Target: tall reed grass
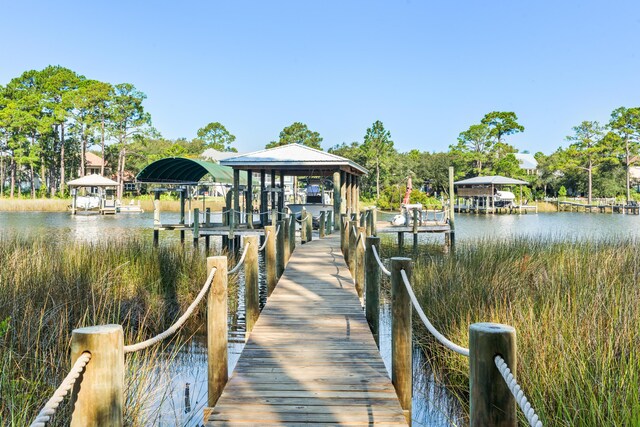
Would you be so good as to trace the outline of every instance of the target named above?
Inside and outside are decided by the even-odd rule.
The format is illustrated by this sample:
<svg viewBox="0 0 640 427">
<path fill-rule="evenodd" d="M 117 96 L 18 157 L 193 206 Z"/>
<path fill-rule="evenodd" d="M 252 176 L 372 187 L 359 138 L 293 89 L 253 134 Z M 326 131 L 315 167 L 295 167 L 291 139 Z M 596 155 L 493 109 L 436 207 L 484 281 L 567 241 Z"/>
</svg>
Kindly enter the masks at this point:
<svg viewBox="0 0 640 427">
<path fill-rule="evenodd" d="M 123 324 L 126 343 L 132 343 L 149 337 L 167 328 L 194 299 L 206 279 L 206 262 L 203 254 L 178 245 L 154 248 L 151 243 L 137 239 L 96 244 L 68 242 L 63 243 L 14 236 L 0 238 L 0 349 L 0 425 L 28 425 L 64 377 L 70 366 L 70 338 L 73 328 L 112 323 Z M 153 423 L 156 409 L 145 406 L 152 394 L 162 394 L 165 388 L 154 373 L 157 359 L 163 350 L 161 345 L 126 358 L 126 402 L 125 417 L 128 425 L 147 425 Z M 201 304 L 185 326 L 186 335 L 205 324 L 206 313 L 205 304 Z M 68 405 L 62 404 L 53 425 L 66 425 L 69 419 Z"/>
<path fill-rule="evenodd" d="M 640 426 L 640 248 L 635 240 L 561 241 L 546 239 L 517 238 L 509 241 L 493 241 L 483 240 L 461 244 L 452 255 L 434 255 L 431 250 L 423 250 L 417 257 L 412 280 L 412 284 L 425 312 L 435 326 L 454 342 L 468 347 L 468 327 L 471 323 L 488 321 L 509 324 L 516 328 L 518 340 L 518 379 L 541 418 L 545 426 Z M 464 402 L 462 406 L 468 408 L 468 361 L 438 344 L 423 327 L 418 326 L 418 340 L 432 365 L 456 396 Z"/>
</svg>

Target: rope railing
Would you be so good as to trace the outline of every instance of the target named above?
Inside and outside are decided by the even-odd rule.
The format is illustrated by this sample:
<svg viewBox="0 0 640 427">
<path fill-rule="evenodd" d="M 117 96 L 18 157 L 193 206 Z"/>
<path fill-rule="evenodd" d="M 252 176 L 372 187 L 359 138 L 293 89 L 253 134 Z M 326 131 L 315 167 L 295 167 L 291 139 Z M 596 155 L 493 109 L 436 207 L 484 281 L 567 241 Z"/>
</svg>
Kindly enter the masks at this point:
<svg viewBox="0 0 640 427">
<path fill-rule="evenodd" d="M 372 245 L 372 251 L 377 262 L 381 270 L 385 275 L 389 277 L 391 276 L 391 272 L 385 268 L 384 264 L 382 262 L 377 250 L 376 246 Z"/>
<path fill-rule="evenodd" d="M 136 344 L 124 346 L 124 352 L 125 354 L 142 350 L 151 346 L 174 334 L 186 321 L 193 312 L 199 303 L 203 298 L 210 287 L 217 269 L 213 268 L 210 273 L 203 287 L 196 298 L 181 317 L 169 328 L 163 332 L 149 339 Z"/>
<path fill-rule="evenodd" d="M 411 302 L 423 323 L 430 333 L 442 344 L 447 348 L 464 356 L 469 357 L 469 349 L 459 346 L 448 339 L 434 327 L 425 314 L 417 300 L 412 288 L 405 270 L 401 270 L 400 273 Z"/>
<path fill-rule="evenodd" d="M 267 231 L 267 233 L 265 237 L 264 242 L 259 248 L 258 250 L 260 251 L 264 250 L 266 246 L 270 236 L 271 231 Z"/>
<path fill-rule="evenodd" d="M 74 386 L 76 381 L 85 367 L 91 359 L 91 353 L 87 352 L 83 352 L 78 358 L 69 372 L 60 385 L 55 391 L 50 399 L 49 399 L 33 421 L 30 427 L 44 427 L 55 413 L 59 405 L 67 394 L 71 391 Z"/>
<path fill-rule="evenodd" d="M 278 225 L 275 232 L 276 238 L 279 234 L 281 229 L 281 227 L 282 226 Z"/>
<path fill-rule="evenodd" d="M 235 267 L 230 270 L 229 269 L 229 274 L 233 274 L 237 272 L 243 264 L 247 254 L 250 244 L 248 243 L 244 246 L 244 250 L 240 259 L 236 265 Z"/>
<path fill-rule="evenodd" d="M 494 361 L 497 368 L 504 380 L 507 386 L 513 395 L 516 401 L 522 410 L 531 427 L 542 427 L 543 425 L 538 416 L 525 395 L 520 386 L 517 382 L 506 362 L 500 355 L 496 355 Z"/>
</svg>

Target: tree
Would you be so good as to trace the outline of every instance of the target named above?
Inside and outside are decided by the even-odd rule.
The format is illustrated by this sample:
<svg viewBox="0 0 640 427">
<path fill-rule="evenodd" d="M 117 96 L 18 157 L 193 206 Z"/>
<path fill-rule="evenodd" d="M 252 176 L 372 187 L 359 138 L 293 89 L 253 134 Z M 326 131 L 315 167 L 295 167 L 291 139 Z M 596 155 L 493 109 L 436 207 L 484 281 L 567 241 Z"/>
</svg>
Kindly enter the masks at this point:
<svg viewBox="0 0 640 427">
<path fill-rule="evenodd" d="M 376 172 L 376 198 L 380 198 L 380 172 L 383 159 L 391 153 L 394 149 L 393 143 L 390 132 L 384 128 L 383 123 L 378 120 L 373 123 L 372 127 L 368 128 L 364 138 L 363 149 L 365 154 L 365 158 L 374 165 Z"/>
<path fill-rule="evenodd" d="M 151 127 L 151 118 L 149 114 L 145 112 L 142 103 L 147 96 L 136 89 L 134 85 L 127 83 L 114 85 L 114 95 L 110 104 L 109 119 L 109 133 L 115 139 L 118 150 L 117 173 L 117 178 L 118 186 L 117 197 L 121 199 L 124 188 L 124 178 L 127 147 L 131 140 L 142 137 L 143 135 L 153 133 Z"/>
<path fill-rule="evenodd" d="M 458 137 L 458 144 L 454 146 L 450 146 L 451 150 L 460 154 L 474 163 L 478 175 L 482 174 L 483 163 L 486 162 L 493 145 L 491 137 L 491 130 L 488 124 L 480 123 L 482 124 L 471 125 L 468 130 L 460 133 Z"/>
<path fill-rule="evenodd" d="M 230 145 L 235 141 L 236 137 L 232 134 L 228 132 L 226 128 L 219 122 L 211 122 L 204 127 L 199 129 L 197 132 L 197 137 L 204 141 L 206 148 L 211 148 L 219 151 L 236 152 L 238 150 Z"/>
<path fill-rule="evenodd" d="M 299 122 L 295 122 L 289 126 L 286 127 L 280 132 L 278 141 L 273 141 L 266 145 L 266 148 L 272 148 L 294 143 L 302 144 L 312 148 L 320 150 L 322 149 L 320 144 L 323 139 L 318 132 L 312 131 L 308 128 L 306 124 Z"/>
<path fill-rule="evenodd" d="M 602 150 L 603 127 L 596 121 L 583 121 L 580 125 L 573 127 L 574 135 L 567 136 L 567 140 L 571 142 L 569 149 L 571 158 L 575 166 L 587 172 L 588 180 L 588 204 L 591 204 L 593 191 L 593 170 L 598 161 L 599 154 Z"/>
<path fill-rule="evenodd" d="M 505 135 L 509 135 L 525 131 L 523 127 L 517 122 L 518 118 L 514 112 L 502 112 L 494 111 L 485 115 L 481 121 L 481 124 L 487 125 L 490 129 L 490 134 L 494 139 L 494 150 L 498 155 L 498 160 L 501 156 L 501 152 L 503 149 L 503 138 Z M 505 155 L 516 150 L 510 151 L 507 150 Z"/>
<path fill-rule="evenodd" d="M 632 108 L 620 107 L 612 112 L 609 127 L 619 138 L 622 143 L 622 147 L 625 161 L 624 163 L 626 171 L 626 199 L 628 204 L 630 198 L 630 167 L 635 161 L 637 157 L 640 144 L 640 108 L 636 107 Z"/>
</svg>

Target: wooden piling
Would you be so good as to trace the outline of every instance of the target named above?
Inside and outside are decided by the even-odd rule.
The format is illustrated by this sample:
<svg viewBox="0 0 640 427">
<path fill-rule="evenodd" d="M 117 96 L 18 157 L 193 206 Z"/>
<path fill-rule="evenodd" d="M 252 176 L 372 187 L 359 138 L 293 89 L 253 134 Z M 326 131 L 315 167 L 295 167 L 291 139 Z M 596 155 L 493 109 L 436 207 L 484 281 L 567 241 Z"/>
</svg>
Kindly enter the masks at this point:
<svg viewBox="0 0 640 427">
<path fill-rule="evenodd" d="M 305 244 L 307 241 L 307 231 L 306 222 L 307 212 L 304 207 L 303 207 L 301 211 L 300 222 L 301 227 L 300 231 L 301 239 L 301 244 Z"/>
<path fill-rule="evenodd" d="M 199 225 L 200 227 L 199 218 L 199 209 L 195 208 L 193 212 L 194 219 L 192 232 L 193 234 L 193 247 L 197 249 L 199 245 Z"/>
<path fill-rule="evenodd" d="M 291 212 L 289 219 L 290 220 L 289 225 L 290 226 L 289 233 L 289 242 L 290 246 L 289 253 L 289 259 L 295 250 L 296 240 L 296 226 L 297 222 L 294 215 Z"/>
<path fill-rule="evenodd" d="M 153 200 L 154 208 L 154 223 L 153 242 L 156 247 L 159 245 L 159 230 L 154 227 L 161 227 L 160 210 L 160 199 L 159 201 L 160 194 L 157 190 L 154 195 L 154 202 Z"/>
<path fill-rule="evenodd" d="M 379 254 L 380 246 L 380 238 L 374 236 L 366 237 L 365 246 L 365 314 L 376 343 L 379 349 L 379 317 L 380 273 L 380 269 L 373 253 L 373 247 L 375 247 Z"/>
<path fill-rule="evenodd" d="M 258 258 L 259 239 L 257 235 L 244 236 L 244 245 L 248 247 L 245 262 L 245 287 L 246 335 L 247 340 L 252 329 L 258 318 L 260 312 L 259 301 L 259 281 Z"/>
<path fill-rule="evenodd" d="M 109 324 L 76 329 L 72 331 L 71 354 L 71 367 L 85 351 L 91 353 L 91 359 L 77 380 L 71 393 L 71 399 L 73 411 L 70 426 L 75 427 L 123 426 L 124 394 L 124 354 L 123 331 L 120 325 Z"/>
<path fill-rule="evenodd" d="M 306 226 L 306 242 L 311 242 L 313 239 L 313 217 L 311 213 L 307 212 L 305 224 Z"/>
<path fill-rule="evenodd" d="M 418 241 L 418 236 L 419 216 L 419 212 L 417 208 L 413 208 L 413 222 L 412 226 L 413 238 L 413 252 L 417 251 Z"/>
<path fill-rule="evenodd" d="M 269 297 L 274 290 L 277 283 L 276 251 L 276 243 L 275 226 L 264 226 L 265 236 L 268 236 L 265 248 L 265 258 L 264 256 L 266 271 L 267 293 Z"/>
<path fill-rule="evenodd" d="M 205 210 L 205 227 L 210 227 L 211 225 L 211 209 L 207 207 Z"/>
<path fill-rule="evenodd" d="M 486 426 L 513 427 L 517 426 L 516 402 L 495 364 L 494 359 L 496 355 L 500 355 L 505 361 L 511 370 L 512 374 L 517 378 L 516 338 L 515 329 L 511 326 L 493 323 L 478 323 L 470 325 L 469 336 L 470 392 L 470 427 Z"/>
<path fill-rule="evenodd" d="M 393 257 L 391 261 L 391 285 L 392 307 L 392 382 L 396 390 L 401 406 L 404 411 L 407 422 L 411 422 L 412 394 L 412 304 L 402 278 L 401 272 L 403 269 L 411 280 L 412 263 L 410 258 Z"/>
<path fill-rule="evenodd" d="M 207 275 L 215 268 L 216 270 L 207 299 L 207 338 L 208 360 L 208 407 L 214 407 L 228 380 L 228 327 L 227 323 L 228 303 L 228 268 L 226 256 L 207 257 Z"/>
<path fill-rule="evenodd" d="M 377 207 L 373 207 L 371 211 L 371 217 L 372 215 L 371 224 L 371 235 L 376 236 L 377 236 Z"/>
<path fill-rule="evenodd" d="M 348 253 L 349 254 L 347 262 L 350 272 L 355 281 L 356 273 L 356 247 L 357 235 L 358 221 L 353 220 L 348 223 L 349 230 Z"/>
<path fill-rule="evenodd" d="M 347 214 L 341 213 L 339 220 L 339 225 L 341 241 L 341 249 L 346 261 L 348 265 L 348 229 Z"/>
<path fill-rule="evenodd" d="M 404 233 L 402 232 L 398 232 L 398 245 L 399 253 L 400 255 L 404 254 Z"/>
<path fill-rule="evenodd" d="M 276 237 L 276 271 L 277 276 L 278 280 L 282 275 L 284 271 L 285 260 L 284 257 L 284 222 L 283 220 L 278 220 L 276 228 L 277 232 Z"/>
<path fill-rule="evenodd" d="M 291 220 L 291 215 L 283 219 L 284 225 L 284 230 L 283 228 L 284 236 L 284 263 L 286 268 L 286 264 L 287 265 L 291 255 L 291 251 L 290 234 L 291 228 L 290 224 Z"/>
<path fill-rule="evenodd" d="M 333 223 L 334 219 L 334 215 L 333 211 L 328 211 L 327 214 L 326 234 L 329 235 L 333 234 L 334 227 Z"/>
<path fill-rule="evenodd" d="M 324 238 L 325 236 L 326 226 L 326 222 L 325 217 L 326 219 L 326 214 L 325 210 L 320 212 L 319 223 L 319 238 Z"/>
<path fill-rule="evenodd" d="M 359 297 L 363 298 L 364 293 L 365 279 L 365 249 L 366 231 L 366 227 L 360 226 L 357 230 L 356 246 L 355 257 L 355 268 L 356 272 L 355 279 L 355 286 Z"/>
</svg>

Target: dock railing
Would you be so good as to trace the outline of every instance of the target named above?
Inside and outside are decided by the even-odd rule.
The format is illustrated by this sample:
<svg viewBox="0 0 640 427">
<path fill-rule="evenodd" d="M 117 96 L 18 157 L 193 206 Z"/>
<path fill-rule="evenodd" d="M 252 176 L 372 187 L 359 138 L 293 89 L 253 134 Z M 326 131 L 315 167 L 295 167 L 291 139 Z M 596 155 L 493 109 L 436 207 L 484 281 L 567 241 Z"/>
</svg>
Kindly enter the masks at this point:
<svg viewBox="0 0 640 427">
<path fill-rule="evenodd" d="M 245 287 L 246 335 L 250 334 L 260 314 L 258 251 L 264 251 L 267 290 L 269 297 L 295 248 L 296 217 L 283 212 L 284 219 L 264 228 L 264 244 L 258 245 L 258 233 L 244 236 L 244 250 L 233 268 L 229 269 L 227 256 L 214 256 L 206 258 L 207 278 L 197 296 L 180 318 L 165 331 L 147 340 L 124 346 L 123 326 L 114 324 L 85 327 L 73 330 L 71 346 L 71 369 L 60 385 L 32 422 L 31 427 L 44 427 L 50 422 L 65 397 L 69 394 L 73 405 L 70 426 L 105 426 L 118 427 L 123 426 L 125 355 L 146 349 L 159 343 L 176 333 L 194 312 L 206 295 L 207 298 L 208 407 L 214 407 L 228 380 L 228 275 L 237 273 L 244 265 Z M 311 241 L 312 226 L 311 214 L 305 213 L 301 221 L 306 240 Z M 332 234 L 332 213 L 326 212 L 325 228 L 323 235 Z M 197 209 L 194 216 L 196 223 L 200 217 Z"/>
<path fill-rule="evenodd" d="M 381 274 L 388 276 L 391 281 L 391 349 L 392 381 L 407 419 L 410 423 L 413 385 L 412 348 L 412 319 L 414 310 L 423 325 L 443 347 L 469 359 L 470 425 L 474 427 L 494 425 L 517 426 L 516 404 L 521 408 L 530 426 L 541 427 L 542 423 L 516 380 L 517 362 L 515 329 L 508 325 L 493 323 L 476 323 L 469 326 L 469 348 L 458 345 L 447 338 L 433 326 L 417 300 L 411 284 L 412 262 L 411 258 L 395 257 L 390 259 L 390 267 L 386 267 L 380 255 L 380 238 L 374 235 L 367 235 L 366 230 L 358 229 L 346 220 L 346 215 L 341 226 L 342 233 L 348 235 L 348 247 L 343 255 L 352 258 L 352 273 L 358 289 L 358 278 L 364 276 L 364 294 L 365 314 L 377 344 L 379 345 L 379 313 Z M 364 252 L 362 256 L 355 255 L 361 243 Z M 375 215 L 367 211 L 366 215 Z"/>
</svg>

